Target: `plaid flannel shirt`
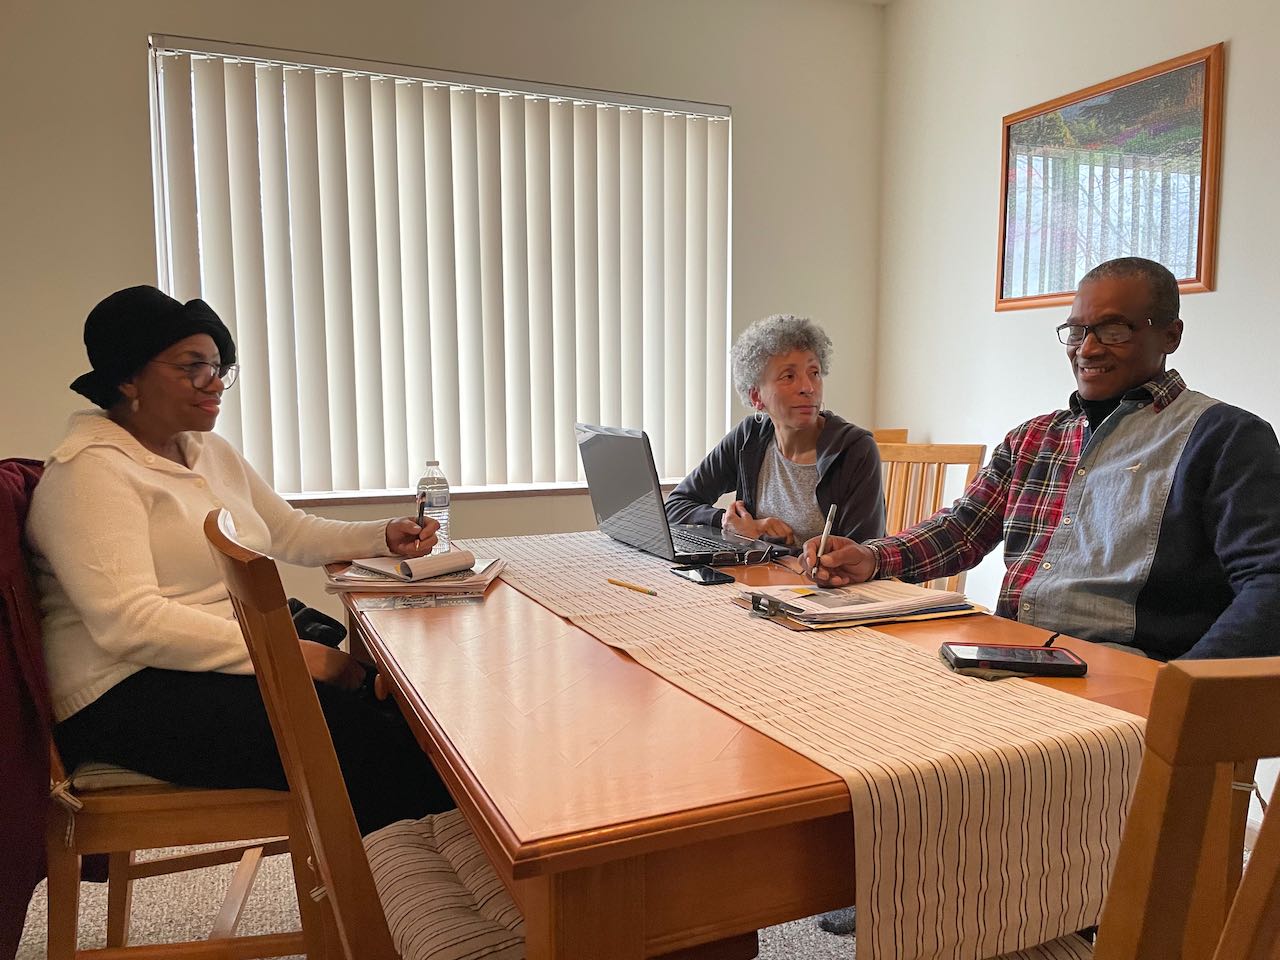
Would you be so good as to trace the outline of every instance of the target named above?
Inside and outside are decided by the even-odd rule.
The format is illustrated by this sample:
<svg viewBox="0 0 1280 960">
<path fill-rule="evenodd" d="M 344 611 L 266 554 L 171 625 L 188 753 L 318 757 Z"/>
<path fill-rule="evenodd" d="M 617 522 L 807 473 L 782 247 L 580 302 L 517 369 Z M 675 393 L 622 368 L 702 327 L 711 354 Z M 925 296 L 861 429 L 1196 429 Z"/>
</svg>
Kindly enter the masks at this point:
<svg viewBox="0 0 1280 960">
<path fill-rule="evenodd" d="M 985 466 L 953 505 L 898 535 L 865 542 L 877 559 L 876 577 L 895 577 L 916 583 L 969 570 L 1004 539 L 1005 571 L 996 614 L 1016 620 L 1022 590 L 1036 572 L 1062 516 L 1066 492 L 1087 439 L 1088 421 L 1074 392 L 1068 408 L 1029 420 L 1008 433 Z M 1178 372 L 1171 370 L 1124 395 L 1125 399 L 1148 399 L 1158 412 L 1172 402 L 1186 387 Z"/>
</svg>

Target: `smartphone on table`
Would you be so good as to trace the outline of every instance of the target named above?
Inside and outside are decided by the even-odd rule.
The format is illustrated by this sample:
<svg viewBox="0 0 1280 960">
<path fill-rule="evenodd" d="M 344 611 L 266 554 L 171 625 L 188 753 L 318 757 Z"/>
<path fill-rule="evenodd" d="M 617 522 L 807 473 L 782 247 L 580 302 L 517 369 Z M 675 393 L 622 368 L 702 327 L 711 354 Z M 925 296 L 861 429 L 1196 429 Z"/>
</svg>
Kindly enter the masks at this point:
<svg viewBox="0 0 1280 960">
<path fill-rule="evenodd" d="M 1054 647 L 946 642 L 941 645 L 940 653 L 943 659 L 953 670 L 962 671 L 974 669 L 1004 671 L 1037 676 L 1081 677 L 1087 674 L 1087 664 L 1073 652 L 1064 648 Z"/>
<path fill-rule="evenodd" d="M 701 585 L 711 585 L 735 582 L 735 578 L 730 575 L 710 566 L 697 564 L 678 566 L 671 568 L 671 573 Z"/>
</svg>

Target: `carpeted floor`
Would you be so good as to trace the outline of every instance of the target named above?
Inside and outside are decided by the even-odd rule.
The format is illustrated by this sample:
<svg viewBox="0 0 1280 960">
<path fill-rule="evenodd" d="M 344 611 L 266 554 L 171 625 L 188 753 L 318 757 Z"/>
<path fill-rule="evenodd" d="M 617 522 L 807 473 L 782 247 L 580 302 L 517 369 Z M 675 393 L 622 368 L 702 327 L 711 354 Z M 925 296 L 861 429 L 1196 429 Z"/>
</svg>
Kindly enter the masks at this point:
<svg viewBox="0 0 1280 960">
<path fill-rule="evenodd" d="M 162 877 L 136 882 L 131 943 L 167 942 L 204 937 L 211 926 L 233 870 L 232 864 L 172 877 Z M 241 933 L 265 933 L 298 928 L 298 916 L 288 857 L 276 856 L 264 861 L 240 927 Z M 810 918 L 761 930 L 759 960 L 852 960 L 855 956 L 854 938 L 831 935 L 818 929 L 816 919 Z M 106 884 L 85 884 L 81 888 L 81 947 L 102 946 L 105 933 Z M 46 891 L 42 884 L 32 901 L 16 960 L 44 960 L 46 952 Z"/>
<path fill-rule="evenodd" d="M 172 877 L 143 880 L 135 883 L 132 943 L 155 943 L 201 938 L 209 931 L 234 869 L 230 864 Z M 243 933 L 267 933 L 298 928 L 298 916 L 288 857 L 278 856 L 264 860 L 239 929 Z M 828 934 L 820 930 L 814 917 L 760 930 L 759 960 L 855 960 L 855 937 Z M 105 931 L 106 885 L 86 883 L 81 885 L 81 948 L 103 946 Z M 24 933 L 15 960 L 44 960 L 46 953 L 46 895 L 43 883 L 37 890 L 28 911 Z M 172 851 L 155 851 L 150 855 L 162 855 Z"/>
</svg>

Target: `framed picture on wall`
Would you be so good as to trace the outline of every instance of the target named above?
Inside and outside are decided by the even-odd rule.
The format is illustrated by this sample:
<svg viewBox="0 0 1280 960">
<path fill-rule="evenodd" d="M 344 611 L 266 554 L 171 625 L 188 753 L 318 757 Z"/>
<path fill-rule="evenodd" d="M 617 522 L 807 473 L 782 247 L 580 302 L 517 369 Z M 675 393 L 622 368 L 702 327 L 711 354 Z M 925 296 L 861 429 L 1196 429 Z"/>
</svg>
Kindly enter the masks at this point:
<svg viewBox="0 0 1280 960">
<path fill-rule="evenodd" d="M 1221 147 L 1224 44 L 1219 43 L 1004 117 L 996 310 L 1006 310 L 1070 303 L 1081 276 L 1098 263 L 1121 256 L 1140 256 L 1159 261 L 1175 274 L 1184 292 L 1213 290 Z"/>
</svg>

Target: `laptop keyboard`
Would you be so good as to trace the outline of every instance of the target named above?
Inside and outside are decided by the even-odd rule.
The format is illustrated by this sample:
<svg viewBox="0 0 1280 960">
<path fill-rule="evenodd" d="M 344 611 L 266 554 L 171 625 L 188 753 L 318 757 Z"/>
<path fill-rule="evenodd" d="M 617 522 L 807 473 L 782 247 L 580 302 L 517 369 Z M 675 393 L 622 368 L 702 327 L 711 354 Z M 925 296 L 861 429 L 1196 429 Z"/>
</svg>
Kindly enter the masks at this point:
<svg viewBox="0 0 1280 960">
<path fill-rule="evenodd" d="M 695 535 L 673 531 L 672 536 L 674 544 L 679 552 L 692 553 L 715 552 L 723 552 L 732 549 L 723 542 L 719 542 Z"/>
</svg>

